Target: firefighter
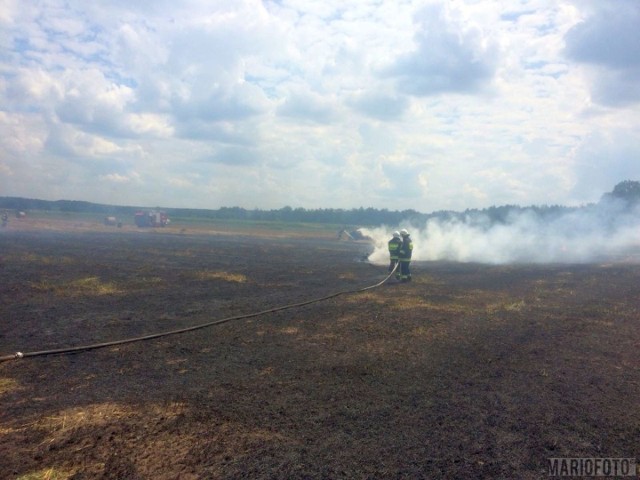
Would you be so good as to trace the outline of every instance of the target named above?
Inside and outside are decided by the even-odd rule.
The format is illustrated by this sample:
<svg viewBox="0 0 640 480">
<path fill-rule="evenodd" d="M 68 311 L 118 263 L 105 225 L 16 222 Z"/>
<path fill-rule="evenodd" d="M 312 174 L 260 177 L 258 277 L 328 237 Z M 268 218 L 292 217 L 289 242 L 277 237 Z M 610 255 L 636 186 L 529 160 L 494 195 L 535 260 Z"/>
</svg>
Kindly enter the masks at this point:
<svg viewBox="0 0 640 480">
<path fill-rule="evenodd" d="M 402 238 L 402 244 L 399 251 L 400 275 L 400 282 L 409 282 L 412 280 L 410 270 L 410 264 L 412 255 L 413 245 L 409 232 L 405 229 L 403 229 L 399 232 Z"/>
<path fill-rule="evenodd" d="M 2 227 L 6 227 L 8 223 L 8 217 L 9 219 L 8 212 L 5 210 L 2 214 Z"/>
<path fill-rule="evenodd" d="M 396 266 L 398 262 L 399 256 L 399 251 L 402 245 L 402 241 L 400 233 L 398 231 L 394 231 L 392 237 L 388 242 L 388 247 L 390 258 L 390 262 L 388 270 L 390 272 L 392 272 Z M 396 270 L 396 276 L 399 280 L 400 276 L 400 272 Z"/>
</svg>

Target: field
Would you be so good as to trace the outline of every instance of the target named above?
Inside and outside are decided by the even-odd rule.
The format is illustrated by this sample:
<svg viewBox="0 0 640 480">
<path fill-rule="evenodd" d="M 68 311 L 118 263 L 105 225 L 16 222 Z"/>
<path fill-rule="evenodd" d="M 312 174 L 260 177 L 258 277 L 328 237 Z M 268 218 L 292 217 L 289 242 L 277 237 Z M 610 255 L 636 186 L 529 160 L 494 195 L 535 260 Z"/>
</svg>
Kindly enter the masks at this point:
<svg viewBox="0 0 640 480">
<path fill-rule="evenodd" d="M 434 262 L 413 262 L 414 282 L 399 285 L 393 278 L 375 289 L 353 292 L 384 280 L 387 269 L 361 260 L 370 247 L 365 243 L 338 241 L 334 231 L 235 228 L 120 229 L 62 219 L 49 222 L 26 219 L 0 231 L 0 355 L 81 346 L 163 332 L 343 293 L 326 300 L 171 336 L 71 354 L 38 356 L 0 362 L 0 479 L 74 479 L 339 478 L 343 479 L 486 478 L 547 479 L 549 457 L 639 457 L 640 453 L 640 265 L 619 262 L 582 265 L 493 265 Z"/>
</svg>

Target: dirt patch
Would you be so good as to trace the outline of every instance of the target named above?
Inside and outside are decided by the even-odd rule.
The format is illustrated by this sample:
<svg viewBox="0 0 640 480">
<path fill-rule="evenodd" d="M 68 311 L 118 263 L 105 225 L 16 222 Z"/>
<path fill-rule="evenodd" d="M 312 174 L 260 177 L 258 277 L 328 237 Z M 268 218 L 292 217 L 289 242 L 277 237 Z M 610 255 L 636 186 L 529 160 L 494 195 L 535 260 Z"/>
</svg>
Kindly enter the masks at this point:
<svg viewBox="0 0 640 480">
<path fill-rule="evenodd" d="M 180 335 L 77 354 L 30 358 L 0 363 L 0 470 L 2 478 L 158 478 L 546 478 L 549 457 L 637 457 L 640 441 L 639 266 L 620 264 L 512 266 L 415 262 L 413 283 L 389 282 L 376 289 Z M 385 268 L 358 261 L 368 249 L 366 243 L 340 242 L 334 239 L 275 236 L 118 231 L 7 230 L 0 235 L 0 355 L 77 346 L 171 330 L 373 285 L 386 276 Z"/>
</svg>

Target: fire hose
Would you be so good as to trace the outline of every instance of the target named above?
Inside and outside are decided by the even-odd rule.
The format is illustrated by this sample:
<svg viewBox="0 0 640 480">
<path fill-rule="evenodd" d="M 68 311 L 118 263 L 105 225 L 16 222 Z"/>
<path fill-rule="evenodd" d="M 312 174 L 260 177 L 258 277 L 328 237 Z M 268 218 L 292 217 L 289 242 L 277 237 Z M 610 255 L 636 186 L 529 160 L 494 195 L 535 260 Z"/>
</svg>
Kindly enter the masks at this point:
<svg viewBox="0 0 640 480">
<path fill-rule="evenodd" d="M 320 302 L 346 294 L 358 293 L 373 289 L 382 285 L 394 274 L 398 267 L 397 262 L 395 266 L 385 279 L 375 284 L 358 289 L 339 291 L 326 296 L 286 305 L 246 314 L 229 317 L 179 329 L 136 337 L 100 343 L 82 346 L 29 352 L 17 352 L 11 355 L 0 356 L 0 362 L 40 356 L 75 353 L 154 339 L 189 332 L 238 320 L 256 317 L 267 314 L 308 305 L 314 303 Z"/>
</svg>

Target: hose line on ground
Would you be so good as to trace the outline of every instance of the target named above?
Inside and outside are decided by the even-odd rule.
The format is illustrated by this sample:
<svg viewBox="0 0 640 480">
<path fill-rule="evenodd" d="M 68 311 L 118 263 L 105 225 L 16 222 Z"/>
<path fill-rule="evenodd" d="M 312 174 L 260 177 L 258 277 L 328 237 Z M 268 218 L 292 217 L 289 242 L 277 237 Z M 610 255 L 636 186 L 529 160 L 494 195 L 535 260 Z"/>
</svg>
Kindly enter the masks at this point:
<svg viewBox="0 0 640 480">
<path fill-rule="evenodd" d="M 322 297 L 247 314 L 229 317 L 193 326 L 149 335 L 83 346 L 46 350 L 31 352 L 17 352 L 12 355 L 0 356 L 0 362 L 18 359 L 49 355 L 74 353 L 108 347 L 148 340 L 189 332 L 237 320 L 255 317 L 267 314 L 303 306 L 337 297 L 344 294 L 363 292 L 380 286 L 386 282 L 395 272 L 398 267 L 397 263 L 388 276 L 381 281 L 373 285 L 357 289 L 341 291 Z"/>
</svg>

